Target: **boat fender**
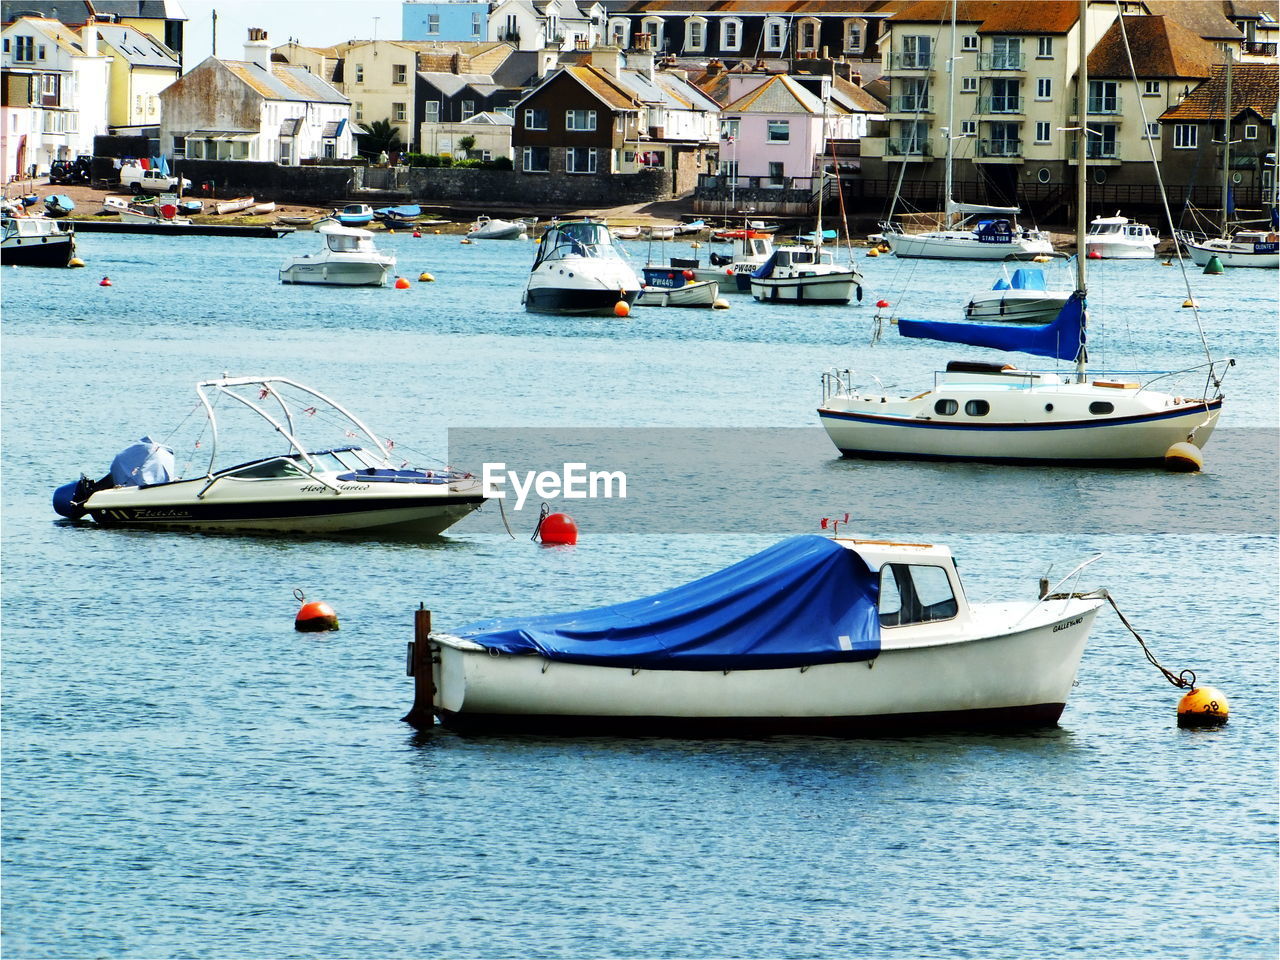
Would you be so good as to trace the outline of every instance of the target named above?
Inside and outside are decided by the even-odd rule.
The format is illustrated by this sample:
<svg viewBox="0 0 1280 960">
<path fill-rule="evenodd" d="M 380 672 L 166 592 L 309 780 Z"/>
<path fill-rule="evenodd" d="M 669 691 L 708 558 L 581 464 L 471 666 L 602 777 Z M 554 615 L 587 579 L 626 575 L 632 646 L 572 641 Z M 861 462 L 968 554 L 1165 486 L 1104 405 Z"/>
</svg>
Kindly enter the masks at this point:
<svg viewBox="0 0 1280 960">
<path fill-rule="evenodd" d="M 1216 688 L 1207 687 L 1194 687 L 1180 699 L 1177 709 L 1178 727 L 1195 727 L 1218 726 L 1227 724 L 1229 715 L 1229 704 L 1224 695 Z"/>
<path fill-rule="evenodd" d="M 294 596 L 302 605 L 295 618 L 295 630 L 299 632 L 318 632 L 335 631 L 340 629 L 336 614 L 330 606 L 322 601 L 315 601 L 307 602 L 305 596 L 300 589 L 294 589 Z"/>
<path fill-rule="evenodd" d="M 1166 451 L 1164 457 L 1164 463 L 1165 469 L 1174 472 L 1199 472 L 1203 467 L 1203 454 L 1199 447 L 1188 441 L 1172 444 Z"/>
<path fill-rule="evenodd" d="M 858 303 L 862 302 L 863 298 L 863 290 L 860 284 L 856 288 L 856 299 Z"/>
</svg>

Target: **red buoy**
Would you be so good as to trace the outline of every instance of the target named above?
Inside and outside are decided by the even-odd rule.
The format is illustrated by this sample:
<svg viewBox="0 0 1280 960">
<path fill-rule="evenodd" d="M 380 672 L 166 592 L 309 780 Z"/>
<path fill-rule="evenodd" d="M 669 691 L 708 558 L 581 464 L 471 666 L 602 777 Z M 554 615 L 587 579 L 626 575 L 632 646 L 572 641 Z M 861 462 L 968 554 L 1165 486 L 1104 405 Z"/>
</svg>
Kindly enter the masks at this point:
<svg viewBox="0 0 1280 960">
<path fill-rule="evenodd" d="M 409 281 L 403 277 L 397 277 L 394 285 L 396 289 L 407 289 L 411 286 Z"/>
<path fill-rule="evenodd" d="M 1102 256 L 1099 251 L 1095 250 L 1090 250 L 1087 255 L 1087 259 L 1102 259 Z"/>
<path fill-rule="evenodd" d="M 339 623 L 335 612 L 329 605 L 321 601 L 315 601 L 307 602 L 301 590 L 295 590 L 294 595 L 303 604 L 295 617 L 295 630 L 301 632 L 321 632 L 339 630 Z"/>
<path fill-rule="evenodd" d="M 415 229 L 412 234 L 412 236 L 416 238 L 420 238 L 422 235 L 420 231 Z"/>
<path fill-rule="evenodd" d="M 112 286 L 111 280 L 106 275 L 100 280 L 99 285 L 104 287 L 108 287 Z"/>
<path fill-rule="evenodd" d="M 551 513 L 541 520 L 538 531 L 538 535 L 542 543 L 550 545 L 576 545 L 578 537 L 578 529 L 576 524 L 568 515 L 561 513 Z"/>
<path fill-rule="evenodd" d="M 886 308 L 889 306 L 889 302 L 883 299 L 879 299 L 876 304 L 877 308 Z"/>
<path fill-rule="evenodd" d="M 693 272 L 687 268 L 682 271 L 682 275 L 685 280 L 693 280 L 695 276 Z"/>
</svg>

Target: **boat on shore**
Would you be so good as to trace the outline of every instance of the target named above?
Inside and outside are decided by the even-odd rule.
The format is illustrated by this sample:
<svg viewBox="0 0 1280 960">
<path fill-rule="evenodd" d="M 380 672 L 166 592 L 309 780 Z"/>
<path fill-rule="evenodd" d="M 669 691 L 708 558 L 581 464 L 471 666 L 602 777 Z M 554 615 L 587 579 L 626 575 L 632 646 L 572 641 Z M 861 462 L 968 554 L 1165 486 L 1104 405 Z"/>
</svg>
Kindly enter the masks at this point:
<svg viewBox="0 0 1280 960">
<path fill-rule="evenodd" d="M 255 204 L 255 198 L 250 196 L 218 201 L 214 202 L 214 212 L 220 215 L 224 215 L 241 212 L 247 210 Z"/>
<path fill-rule="evenodd" d="M 261 203 L 256 203 L 245 211 L 246 215 L 254 216 L 267 215 L 273 213 L 276 208 L 275 202 L 263 202 Z"/>
<path fill-rule="evenodd" d="M 44 198 L 45 216 L 52 218 L 64 218 L 74 210 L 76 205 L 70 197 L 65 195 L 51 195 Z"/>
<path fill-rule="evenodd" d="M 73 222 L 39 218 L 4 216 L 0 221 L 0 263 L 7 266 L 67 267 L 75 254 L 75 231 Z"/>
<path fill-rule="evenodd" d="M 416 225 L 417 218 L 421 216 L 422 210 L 421 206 L 416 204 L 401 205 L 379 208 L 374 211 L 374 218 L 389 228 L 404 227 L 408 228 Z"/>
<path fill-rule="evenodd" d="M 343 226 L 350 227 L 365 227 L 373 221 L 373 208 L 367 204 L 353 203 L 334 211 L 331 217 Z"/>
<path fill-rule="evenodd" d="M 144 436 L 114 458 L 109 472 L 98 481 L 86 477 L 58 488 L 53 495 L 54 510 L 66 519 L 78 520 L 88 516 L 100 526 L 228 532 L 319 534 L 363 533 L 424 536 L 437 535 L 486 502 L 478 479 L 460 471 L 407 468 L 392 458 L 386 445 L 356 416 L 320 392 L 284 377 L 225 377 L 196 384 L 199 406 L 206 415 L 209 458 L 204 472 L 188 479 L 176 476 L 174 451 Z M 261 418 L 272 437 L 284 438 L 286 451 L 225 467 L 218 465 L 220 435 L 214 406 L 221 401 L 237 411 L 242 407 Z M 300 429 L 315 416 L 315 423 L 330 425 L 337 436 L 363 438 L 364 445 L 321 446 L 306 444 Z"/>
<path fill-rule="evenodd" d="M 430 632 L 430 612 L 421 610 L 409 659 L 415 682 L 415 705 L 406 720 L 422 727 L 435 722 L 463 732 L 543 732 L 573 736 L 609 734 L 750 736 L 772 734 L 864 735 L 959 729 L 1021 729 L 1056 725 L 1071 691 L 1092 625 L 1106 595 L 1047 590 L 1007 604 L 969 603 L 949 549 L 943 546 L 799 535 L 705 578 L 643 599 L 585 611 L 487 620 L 446 631 Z M 1060 582 L 1076 584 L 1085 561 Z"/>
</svg>

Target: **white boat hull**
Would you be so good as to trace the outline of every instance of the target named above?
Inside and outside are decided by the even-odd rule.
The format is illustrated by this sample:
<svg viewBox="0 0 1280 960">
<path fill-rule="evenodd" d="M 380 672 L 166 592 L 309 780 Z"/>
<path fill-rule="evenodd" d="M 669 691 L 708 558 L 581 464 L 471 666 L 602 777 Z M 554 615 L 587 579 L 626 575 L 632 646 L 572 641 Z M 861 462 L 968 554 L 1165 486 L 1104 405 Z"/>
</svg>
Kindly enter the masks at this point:
<svg viewBox="0 0 1280 960">
<path fill-rule="evenodd" d="M 846 304 L 855 299 L 862 300 L 862 289 L 857 277 L 852 271 L 786 277 L 750 278 L 750 292 L 757 301 L 814 304 Z"/>
<path fill-rule="evenodd" d="M 282 267 L 279 273 L 280 282 L 287 284 L 303 284 L 357 286 L 382 286 L 395 265 L 394 257 L 382 257 L 376 260 L 343 260 L 335 259 L 306 261 L 300 258 Z"/>
<path fill-rule="evenodd" d="M 1047 323 L 1055 319 L 1070 297 L 1070 293 L 1046 293 L 1042 291 L 1007 290 L 974 296 L 966 306 L 965 319 L 977 322 Z"/>
<path fill-rule="evenodd" d="M 1155 240 L 1145 244 L 1102 240 L 1091 240 L 1086 238 L 1085 246 L 1087 255 L 1097 253 L 1101 259 L 1153 259 L 1156 255 L 1155 250 L 1156 244 Z"/>
<path fill-rule="evenodd" d="M 477 229 L 473 229 L 466 234 L 466 239 L 477 240 L 508 240 L 527 239 L 527 229 L 525 223 L 508 221 L 492 220 Z"/>
<path fill-rule="evenodd" d="M 666 289 L 658 287 L 645 287 L 635 301 L 635 306 L 656 307 L 710 307 L 719 297 L 720 286 L 714 281 L 700 281 L 696 280 L 676 289 Z"/>
<path fill-rule="evenodd" d="M 588 735 L 611 731 L 654 733 L 731 732 L 735 734 L 777 732 L 841 734 L 894 732 L 925 728 L 1042 726 L 1056 724 L 1072 686 L 1100 600 L 1066 600 L 975 609 L 981 633 L 949 637 L 946 623 L 930 625 L 931 638 L 921 637 L 895 648 L 891 629 L 882 630 L 883 648 L 875 659 L 798 668 L 743 670 L 652 670 L 564 663 L 533 655 L 494 654 L 465 640 L 434 635 L 434 708 L 445 725 L 465 730 L 546 730 Z"/>
<path fill-rule="evenodd" d="M 1280 253 L 1276 252 L 1257 253 L 1250 250 L 1240 249 L 1232 249 L 1233 245 L 1228 243 L 1211 241 L 1206 244 L 1187 244 L 1187 251 L 1195 264 L 1202 267 L 1207 266 L 1211 258 L 1216 256 L 1223 267 L 1242 267 L 1280 269 Z"/>
<path fill-rule="evenodd" d="M 1019 238 L 1003 243 L 982 241 L 973 237 L 970 231 L 940 231 L 933 234 L 910 234 L 887 232 L 882 237 L 895 255 L 902 258 L 915 258 L 996 261 L 1011 259 L 1030 259 L 1039 255 L 1051 255 L 1053 251 L 1050 241 Z"/>
</svg>

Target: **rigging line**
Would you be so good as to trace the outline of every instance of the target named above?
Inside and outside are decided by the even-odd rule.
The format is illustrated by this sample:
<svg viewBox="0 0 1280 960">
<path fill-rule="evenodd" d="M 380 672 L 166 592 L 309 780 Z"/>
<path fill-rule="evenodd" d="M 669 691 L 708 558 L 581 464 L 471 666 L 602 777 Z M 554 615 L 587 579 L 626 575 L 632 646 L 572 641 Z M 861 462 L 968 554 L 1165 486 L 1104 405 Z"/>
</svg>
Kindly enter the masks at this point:
<svg viewBox="0 0 1280 960">
<path fill-rule="evenodd" d="M 1149 137 L 1145 137 L 1159 188 L 1163 210 L 1175 247 L 1175 251 L 1198 333 L 1207 359 L 1212 365 L 1213 359 L 1196 302 L 1191 287 L 1185 259 L 1182 254 L 1181 245 L 1178 241 L 1163 179 L 1154 148 L 1154 141 Z M 1136 94 L 1138 83 L 1135 66 L 1125 27 L 1122 0 L 1116 0 L 1116 7 L 1132 82 Z M 1087 102 L 1088 90 L 1083 90 L 1081 95 L 1085 102 L 1081 104 L 1081 123 L 1087 127 Z M 1138 97 L 1144 134 L 1148 130 L 1144 103 Z M 1229 128 L 1225 135 L 1229 139 Z M 1081 156 L 1080 163 L 1086 159 Z"/>
</svg>

